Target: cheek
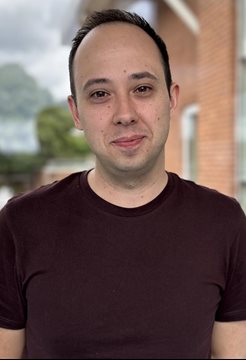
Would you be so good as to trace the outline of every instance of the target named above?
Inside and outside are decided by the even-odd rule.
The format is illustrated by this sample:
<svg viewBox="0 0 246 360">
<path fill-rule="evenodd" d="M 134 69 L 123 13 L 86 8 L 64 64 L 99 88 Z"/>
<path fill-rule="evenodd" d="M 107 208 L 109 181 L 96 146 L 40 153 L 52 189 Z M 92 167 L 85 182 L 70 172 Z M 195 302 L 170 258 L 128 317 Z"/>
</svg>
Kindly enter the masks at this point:
<svg viewBox="0 0 246 360">
<path fill-rule="evenodd" d="M 150 118 L 152 118 L 156 127 L 167 127 L 165 126 L 169 123 L 170 117 L 170 110 L 163 106 L 163 104 L 160 104 L 160 106 L 155 108 L 150 114 Z"/>
<path fill-rule="evenodd" d="M 103 122 L 103 118 L 99 111 L 85 110 L 84 110 L 80 112 L 81 125 L 82 123 L 84 131 L 84 132 L 88 134 L 92 134 L 98 132 L 100 128 L 100 126 Z"/>
<path fill-rule="evenodd" d="M 168 134 L 170 125 L 170 110 L 165 107 L 164 109 L 162 104 L 162 110 L 160 111 L 157 110 L 155 114 L 155 129 L 156 135 L 160 137 L 161 139 L 164 135 L 165 139 Z"/>
<path fill-rule="evenodd" d="M 104 136 L 105 131 L 103 125 L 101 128 L 99 125 L 100 119 L 98 119 L 97 123 L 91 122 L 87 124 L 84 128 L 84 133 L 87 139 L 92 142 L 98 142 L 101 137 Z"/>
<path fill-rule="evenodd" d="M 88 143 L 93 147 L 97 148 L 102 143 L 105 136 L 106 130 L 106 123 L 105 119 L 102 114 L 101 114 L 97 111 L 98 112 L 91 111 L 87 111 L 89 112 L 84 112 L 82 117 L 81 118 L 81 124 L 83 125 L 83 129 L 85 137 Z"/>
<path fill-rule="evenodd" d="M 139 107 L 139 114 L 141 114 L 143 118 L 148 119 L 150 119 L 156 123 L 165 122 L 169 119 L 170 115 L 170 105 L 168 101 L 162 96 L 159 96 L 157 100 L 156 98 L 153 102 L 146 103 Z"/>
<path fill-rule="evenodd" d="M 95 133 L 96 134 L 98 135 L 103 134 L 112 122 L 112 114 L 113 108 L 111 104 L 106 104 L 104 105 L 95 106 L 91 106 L 85 105 L 86 106 L 81 106 L 81 122 L 83 123 L 84 129 L 85 132 L 89 132 L 93 137 Z"/>
<path fill-rule="evenodd" d="M 161 122 L 165 124 L 168 124 L 170 120 L 170 109 L 169 104 L 160 104 L 159 109 L 157 112 L 157 118 L 158 122 Z"/>
</svg>

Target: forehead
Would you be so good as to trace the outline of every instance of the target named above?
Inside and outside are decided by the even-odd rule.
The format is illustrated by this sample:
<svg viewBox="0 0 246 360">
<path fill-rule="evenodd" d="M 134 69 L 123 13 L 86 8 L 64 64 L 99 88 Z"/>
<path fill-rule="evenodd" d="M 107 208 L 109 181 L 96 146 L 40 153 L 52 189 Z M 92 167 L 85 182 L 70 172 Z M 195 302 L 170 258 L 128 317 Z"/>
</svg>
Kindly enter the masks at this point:
<svg viewBox="0 0 246 360">
<path fill-rule="evenodd" d="M 122 64 L 127 59 L 136 60 L 151 64 L 156 63 L 162 66 L 162 57 L 159 49 L 154 40 L 143 30 L 137 26 L 131 24 L 119 22 L 114 22 L 101 25 L 90 31 L 83 40 L 80 45 L 75 56 L 74 65 L 79 65 L 79 68 L 84 70 L 94 64 L 112 63 L 113 58 L 116 61 L 121 59 Z"/>
<path fill-rule="evenodd" d="M 103 38 L 105 41 L 110 40 L 118 40 L 119 42 L 123 41 L 123 42 L 127 39 L 129 40 L 128 36 L 129 34 L 133 37 L 138 39 L 140 41 L 146 41 L 153 42 L 153 46 L 155 44 L 153 39 L 140 27 L 126 22 L 120 22 L 114 21 L 116 22 L 111 22 L 100 25 L 90 31 L 85 37 L 83 41 L 84 44 L 92 40 L 96 41 L 97 40 L 101 41 Z"/>
</svg>

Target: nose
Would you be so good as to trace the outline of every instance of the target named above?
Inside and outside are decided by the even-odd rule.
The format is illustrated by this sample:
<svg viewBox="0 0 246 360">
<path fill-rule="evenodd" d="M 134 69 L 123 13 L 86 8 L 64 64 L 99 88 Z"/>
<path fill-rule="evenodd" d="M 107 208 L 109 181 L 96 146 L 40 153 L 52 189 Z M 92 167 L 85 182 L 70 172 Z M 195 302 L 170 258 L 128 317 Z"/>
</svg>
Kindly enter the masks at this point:
<svg viewBox="0 0 246 360">
<path fill-rule="evenodd" d="M 115 108 L 114 118 L 113 121 L 115 125 L 120 125 L 125 126 L 134 125 L 138 120 L 138 116 L 133 103 L 129 97 L 128 96 L 124 96 L 117 99 L 116 103 Z"/>
</svg>

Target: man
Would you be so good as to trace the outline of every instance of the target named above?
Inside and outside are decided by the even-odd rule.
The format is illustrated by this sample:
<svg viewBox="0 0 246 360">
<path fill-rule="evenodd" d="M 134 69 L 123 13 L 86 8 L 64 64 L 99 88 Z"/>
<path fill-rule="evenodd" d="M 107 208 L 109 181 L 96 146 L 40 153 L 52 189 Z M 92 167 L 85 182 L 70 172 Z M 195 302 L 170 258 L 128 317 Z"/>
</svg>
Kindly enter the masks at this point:
<svg viewBox="0 0 246 360">
<path fill-rule="evenodd" d="M 76 36 L 70 56 L 70 74 L 72 94 L 69 98 L 69 105 L 77 128 L 83 130 L 92 150 L 96 156 L 96 165 L 92 171 L 72 175 L 61 181 L 11 200 L 0 214 L 0 254 L 1 258 L 0 287 L 0 358 L 19 358 L 25 348 L 25 358 L 210 358 L 246 358 L 246 217 L 237 202 L 217 192 L 180 179 L 177 175 L 165 171 L 165 144 L 168 136 L 170 117 L 177 104 L 179 88 L 172 82 L 167 51 L 164 43 L 144 20 L 135 15 L 117 10 L 109 10 L 91 15 Z"/>
</svg>

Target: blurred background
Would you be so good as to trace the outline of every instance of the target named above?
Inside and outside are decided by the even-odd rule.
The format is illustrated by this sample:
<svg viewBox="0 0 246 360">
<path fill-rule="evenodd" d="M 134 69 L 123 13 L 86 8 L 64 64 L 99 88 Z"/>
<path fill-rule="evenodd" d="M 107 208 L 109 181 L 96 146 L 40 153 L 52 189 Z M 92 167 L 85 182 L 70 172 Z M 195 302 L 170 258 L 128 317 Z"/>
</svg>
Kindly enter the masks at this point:
<svg viewBox="0 0 246 360">
<path fill-rule="evenodd" d="M 91 11 L 111 8 L 119 8 L 136 12 L 146 18 L 163 38 L 168 48 L 173 78 L 181 87 L 181 94 L 179 106 L 172 120 L 171 131 L 167 146 L 167 170 L 237 198 L 246 211 L 246 0 L 41 0 L 0 0 L 0 208 L 16 193 L 27 191 L 62 178 L 72 173 L 93 167 L 94 159 L 81 133 L 75 130 L 67 107 L 66 98 L 70 94 L 68 68 L 68 58 L 72 39 L 85 18 Z"/>
</svg>

